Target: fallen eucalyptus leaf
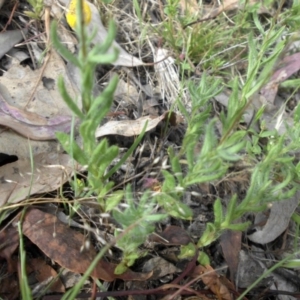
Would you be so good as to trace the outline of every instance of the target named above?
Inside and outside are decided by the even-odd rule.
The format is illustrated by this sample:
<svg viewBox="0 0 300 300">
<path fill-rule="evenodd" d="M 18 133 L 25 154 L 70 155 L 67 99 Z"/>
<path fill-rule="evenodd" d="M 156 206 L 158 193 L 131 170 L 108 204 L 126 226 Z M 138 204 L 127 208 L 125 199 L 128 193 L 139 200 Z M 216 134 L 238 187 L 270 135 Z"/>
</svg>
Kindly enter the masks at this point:
<svg viewBox="0 0 300 300">
<path fill-rule="evenodd" d="M 299 203 L 300 195 L 300 191 L 297 191 L 295 195 L 289 199 L 273 203 L 271 208 L 269 217 L 264 227 L 262 228 L 256 227 L 257 231 L 250 235 L 248 235 L 249 240 L 256 243 L 262 244 L 266 244 L 274 240 L 286 230 L 290 221 L 292 215 L 297 207 Z M 258 213 L 257 218 L 260 217 Z"/>
<path fill-rule="evenodd" d="M 16 131 L 20 134 L 30 139 L 35 140 L 47 140 L 56 139 L 55 134 L 57 131 L 64 132 L 69 132 L 71 128 L 72 117 L 59 115 L 50 118 L 46 118 L 35 113 L 28 111 L 9 105 L 0 93 L 0 125 L 10 128 Z"/>
<path fill-rule="evenodd" d="M 60 187 L 68 179 L 72 172 L 79 169 L 68 155 L 59 153 L 45 153 L 34 156 L 33 168 L 32 168 L 30 159 L 26 158 L 20 159 L 12 163 L 0 167 L 0 209 L 5 205 L 19 202 L 25 199 L 32 194 L 40 194 L 52 191 Z"/>
<path fill-rule="evenodd" d="M 11 30 L 3 32 L 0 33 L 0 45 L 1 43 L 0 52 L 0 58 L 1 58 L 13 47 L 22 40 L 23 40 L 23 35 L 27 33 L 27 30 L 25 29 L 21 30 Z"/>
<path fill-rule="evenodd" d="M 67 225 L 62 223 L 56 216 L 49 214 L 37 209 L 31 209 L 25 216 L 23 222 L 23 234 L 26 236 L 35 244 L 50 258 L 62 266 L 76 273 L 85 273 L 88 268 L 96 256 L 96 250 L 92 246 L 84 248 L 85 236 L 81 233 L 72 229 Z M 105 260 L 100 260 L 90 276 L 110 282 L 118 278 L 125 280 L 146 280 L 152 276 L 152 272 L 148 273 L 138 273 L 134 272 L 129 269 L 122 274 L 115 274 L 116 265 Z"/>
<path fill-rule="evenodd" d="M 167 119 L 170 112 L 166 111 L 163 115 L 154 118 L 151 116 L 145 116 L 135 120 L 110 121 L 105 124 L 97 129 L 96 134 L 97 138 L 108 135 L 113 135 L 115 134 L 123 136 L 138 136 L 142 131 L 147 122 L 148 122 L 147 126 L 146 131 L 147 132 L 154 128 L 163 120 Z M 176 114 L 172 112 L 170 115 L 170 122 L 173 126 L 176 121 Z"/>
</svg>

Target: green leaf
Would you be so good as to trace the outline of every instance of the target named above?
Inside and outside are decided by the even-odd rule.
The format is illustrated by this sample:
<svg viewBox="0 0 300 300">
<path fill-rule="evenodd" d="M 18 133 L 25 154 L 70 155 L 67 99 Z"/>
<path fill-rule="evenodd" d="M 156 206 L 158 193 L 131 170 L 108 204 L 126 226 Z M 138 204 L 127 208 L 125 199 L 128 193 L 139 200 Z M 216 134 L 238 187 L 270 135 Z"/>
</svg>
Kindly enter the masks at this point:
<svg viewBox="0 0 300 300">
<path fill-rule="evenodd" d="M 51 40 L 54 46 L 58 51 L 64 58 L 75 66 L 80 68 L 81 65 L 78 59 L 62 44 L 59 40 L 57 33 L 57 22 L 55 21 L 53 21 L 51 25 L 51 30 L 50 34 Z"/>
<path fill-rule="evenodd" d="M 127 159 L 133 152 L 139 144 L 144 136 L 146 129 L 148 125 L 148 123 L 147 121 L 142 130 L 142 131 L 138 137 L 137 137 L 132 145 L 128 150 L 117 164 L 104 176 L 104 180 L 105 180 L 112 176 L 120 167 Z"/>
<path fill-rule="evenodd" d="M 287 261 L 282 265 L 282 267 L 287 268 L 295 269 L 299 269 L 300 265 L 300 259 L 291 259 Z"/>
<path fill-rule="evenodd" d="M 162 170 L 162 173 L 164 177 L 164 181 L 162 187 L 163 192 L 167 192 L 172 191 L 172 192 L 174 191 L 176 186 L 176 182 L 174 176 L 172 174 L 165 170 Z"/>
<path fill-rule="evenodd" d="M 111 211 L 119 204 L 122 199 L 124 195 L 123 191 L 115 191 L 111 196 L 110 194 L 106 200 L 105 209 L 106 212 L 110 212 Z"/>
<path fill-rule="evenodd" d="M 83 138 L 84 142 L 84 151 L 89 154 L 91 154 L 93 151 L 96 145 L 95 136 L 95 131 L 97 127 L 97 125 L 94 121 L 93 119 L 87 118 L 81 123 L 79 130 L 80 133 Z"/>
<path fill-rule="evenodd" d="M 127 271 L 128 267 L 123 263 L 120 263 L 120 265 L 119 263 L 115 269 L 114 274 L 118 275 L 122 274 Z"/>
<path fill-rule="evenodd" d="M 225 214 L 225 219 L 224 223 L 226 224 L 230 224 L 234 219 L 235 210 L 237 206 L 237 196 L 236 194 L 232 196 L 227 207 L 226 216 Z"/>
<path fill-rule="evenodd" d="M 257 73 L 256 74 L 257 69 L 258 53 L 256 49 L 256 46 L 254 42 L 254 38 L 252 32 L 250 32 L 248 36 L 248 47 L 249 51 L 248 58 L 247 79 L 247 82 L 254 82 L 255 77 Z"/>
<path fill-rule="evenodd" d="M 188 245 L 184 245 L 180 247 L 180 254 L 178 255 L 178 259 L 189 259 L 193 257 L 195 255 L 196 251 L 196 247 L 194 243 L 189 243 Z"/>
<path fill-rule="evenodd" d="M 244 223 L 234 224 L 226 225 L 226 228 L 223 229 L 228 229 L 236 231 L 244 231 L 252 224 L 249 222 Z"/>
<path fill-rule="evenodd" d="M 110 64 L 116 61 L 119 55 L 119 51 L 116 49 L 114 49 L 114 52 L 109 54 L 91 55 L 91 52 L 88 58 L 89 62 L 93 63 L 102 64 Z"/>
<path fill-rule="evenodd" d="M 192 210 L 186 205 L 185 204 L 181 202 L 176 200 L 175 198 L 170 195 L 166 193 L 164 193 L 156 196 L 160 205 L 164 208 L 167 213 L 176 218 L 185 219 L 189 220 L 192 218 L 193 214 Z"/>
<path fill-rule="evenodd" d="M 214 132 L 214 128 L 213 127 L 216 122 L 216 120 L 211 120 L 213 121 L 210 121 L 206 128 L 204 140 L 203 145 L 201 151 L 201 156 L 205 155 L 211 152 L 212 150 L 216 145 L 217 139 L 216 141 L 216 136 Z"/>
<path fill-rule="evenodd" d="M 98 170 L 102 169 L 104 171 L 112 162 L 118 155 L 119 149 L 117 146 L 108 147 L 108 143 L 106 139 L 103 139 L 97 146 L 93 152 L 89 161 L 89 168 L 93 169 L 98 169 Z M 105 174 L 101 174 L 101 176 L 103 175 Z"/>
<path fill-rule="evenodd" d="M 176 156 L 172 157 L 174 158 L 170 158 L 171 162 L 172 169 L 178 181 L 179 185 L 183 186 L 183 175 L 181 167 L 179 160 L 180 159 Z"/>
<path fill-rule="evenodd" d="M 113 101 L 113 95 L 117 86 L 118 82 L 118 77 L 114 76 L 110 81 L 106 88 L 103 91 L 98 97 L 94 99 L 89 110 L 87 114 L 87 119 L 91 118 L 99 126 L 100 122 L 106 115 L 109 111 Z"/>
<path fill-rule="evenodd" d="M 206 228 L 202 235 L 197 244 L 198 247 L 204 247 L 209 245 L 213 242 L 218 238 L 218 232 L 214 224 L 210 223 L 207 223 L 206 226 Z"/>
<path fill-rule="evenodd" d="M 165 220 L 168 216 L 167 214 L 156 214 L 152 215 L 149 215 L 144 217 L 143 219 L 147 222 L 155 223 L 158 222 Z"/>
<path fill-rule="evenodd" d="M 80 164 L 84 166 L 85 165 L 87 165 L 88 161 L 88 160 L 84 152 L 83 151 L 75 141 L 71 139 L 69 135 L 61 132 L 57 132 L 56 135 L 57 138 L 66 152 Z"/>
<path fill-rule="evenodd" d="M 197 261 L 200 262 L 198 263 L 204 266 L 210 265 L 210 261 L 209 257 L 205 252 L 201 251 L 200 250 Z"/>
<path fill-rule="evenodd" d="M 292 218 L 292 220 L 298 224 L 299 227 L 300 224 L 300 215 L 297 213 L 293 213 Z"/>
<path fill-rule="evenodd" d="M 213 209 L 214 211 L 214 219 L 215 217 L 214 223 L 217 228 L 220 228 L 221 224 L 223 220 L 223 215 L 221 199 L 217 198 L 214 203 Z"/>
<path fill-rule="evenodd" d="M 114 42 L 115 37 L 117 32 L 117 29 L 114 21 L 112 20 L 113 19 L 109 20 L 108 32 L 106 38 L 101 44 L 97 45 L 96 46 L 94 49 L 92 49 L 90 53 L 93 55 L 100 54 L 100 53 L 102 54 L 107 53 L 109 49 L 110 49 Z"/>
<path fill-rule="evenodd" d="M 58 79 L 58 87 L 61 94 L 65 102 L 74 114 L 77 115 L 82 121 L 85 117 L 84 115 L 81 111 L 75 102 L 71 97 L 67 91 L 66 87 L 65 86 L 64 79 L 60 76 Z"/>
</svg>

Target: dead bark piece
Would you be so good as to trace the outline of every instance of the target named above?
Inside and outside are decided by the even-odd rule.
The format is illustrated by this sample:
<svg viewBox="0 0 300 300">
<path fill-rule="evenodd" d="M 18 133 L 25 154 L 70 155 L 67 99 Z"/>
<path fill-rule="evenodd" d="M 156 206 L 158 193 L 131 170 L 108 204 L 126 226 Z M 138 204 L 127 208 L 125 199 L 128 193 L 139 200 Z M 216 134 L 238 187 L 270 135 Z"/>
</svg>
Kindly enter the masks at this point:
<svg viewBox="0 0 300 300">
<path fill-rule="evenodd" d="M 61 222 L 56 216 L 43 212 L 37 209 L 30 209 L 24 218 L 23 225 L 23 233 L 49 257 L 60 265 L 76 273 L 85 273 L 96 256 L 96 251 L 91 245 L 89 248 L 83 247 L 85 240 L 85 236 L 79 232 L 73 230 L 69 227 Z M 119 275 L 115 275 L 114 272 L 117 265 L 101 260 L 91 274 L 91 276 L 110 282 L 118 278 L 125 280 L 146 280 L 153 274 L 136 273 L 129 270 Z"/>
</svg>

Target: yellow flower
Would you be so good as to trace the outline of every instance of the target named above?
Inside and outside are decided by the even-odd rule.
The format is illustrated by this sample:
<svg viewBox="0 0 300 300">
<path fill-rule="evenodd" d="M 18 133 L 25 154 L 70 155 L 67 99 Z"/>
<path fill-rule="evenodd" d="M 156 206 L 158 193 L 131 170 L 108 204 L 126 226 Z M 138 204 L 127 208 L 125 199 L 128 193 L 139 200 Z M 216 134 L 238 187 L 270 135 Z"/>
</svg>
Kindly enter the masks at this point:
<svg viewBox="0 0 300 300">
<path fill-rule="evenodd" d="M 76 26 L 76 21 L 77 17 L 76 14 L 77 0 L 71 0 L 66 14 L 66 18 L 67 22 L 72 29 L 74 29 Z M 91 20 L 91 10 L 88 2 L 84 0 L 83 1 L 83 14 L 84 24 L 89 24 Z"/>
</svg>

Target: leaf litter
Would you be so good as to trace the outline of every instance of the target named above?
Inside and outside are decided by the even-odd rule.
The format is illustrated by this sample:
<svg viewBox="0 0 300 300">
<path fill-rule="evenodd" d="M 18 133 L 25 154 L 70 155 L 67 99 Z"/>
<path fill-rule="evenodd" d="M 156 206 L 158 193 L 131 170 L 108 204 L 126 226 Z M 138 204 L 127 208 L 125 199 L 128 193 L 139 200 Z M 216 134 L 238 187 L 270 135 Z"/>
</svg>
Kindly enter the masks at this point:
<svg viewBox="0 0 300 300">
<path fill-rule="evenodd" d="M 62 59 L 53 51 L 43 72 L 39 69 L 33 71 L 14 58 L 10 62 L 10 66 L 4 75 L 0 77 L 1 115 L 0 152 L 9 155 L 16 155 L 18 160 L 0 167 L 0 190 L 2 195 L 0 199 L 0 211 L 9 204 L 16 203 L 59 189 L 76 170 L 67 155 L 58 147 L 54 134 L 57 130 L 66 132 L 70 131 L 71 115 L 58 92 L 56 82 L 59 74 L 63 74 L 69 84 L 68 90 L 75 98 L 78 92 L 75 75 L 70 73 Z M 131 101 L 129 96 L 136 98 L 143 94 L 142 106 L 146 106 L 148 94 L 144 85 L 138 86 L 139 92 L 123 90 L 129 97 L 123 103 L 120 96 L 116 98 L 116 108 L 107 116 L 118 120 L 108 121 L 98 127 L 97 138 L 116 135 L 129 138 L 138 135 L 148 122 L 147 132 L 161 139 L 165 138 L 161 133 L 161 126 L 170 130 L 168 141 L 173 146 L 178 146 L 172 134 L 183 136 L 178 130 L 181 125 L 180 116 L 174 112 L 169 113 L 169 109 L 175 105 L 179 94 L 188 108 L 190 99 L 187 91 L 182 90 L 174 59 L 167 50 L 161 47 L 155 47 L 150 41 L 144 48 L 152 52 L 155 72 L 147 76 L 156 78 L 156 83 L 163 102 L 163 111 L 156 115 L 142 115 L 143 109 L 131 117 L 128 103 L 132 102 L 135 111 L 141 100 Z M 97 253 L 94 246 L 86 247 L 87 236 L 63 223 L 55 214 L 34 208 L 28 210 L 22 223 L 24 235 L 58 266 L 68 269 L 75 273 L 84 273 Z M 167 290 L 172 294 L 180 290 L 177 279 L 172 282 L 171 278 L 183 268 L 177 268 L 179 247 L 192 242 L 190 235 L 184 228 L 167 223 L 165 230 L 149 238 L 149 242 L 167 248 L 174 247 L 175 255 L 170 255 L 168 260 L 158 256 L 150 259 L 144 264 L 146 273 L 135 272 L 130 270 L 119 276 L 114 275 L 115 264 L 103 259 L 93 272 L 93 277 L 110 282 L 120 278 L 126 281 L 140 280 L 149 282 L 150 289 L 141 293 L 155 295 Z M 209 266 L 196 266 L 191 259 L 187 264 L 188 274 L 182 273 L 188 278 L 198 276 L 202 286 L 189 289 L 182 284 L 182 295 L 199 294 L 206 300 L 205 295 L 212 293 L 219 299 L 232 299 L 234 274 L 237 274 L 237 287 L 241 287 L 240 283 L 247 280 L 242 276 L 250 265 L 244 264 L 237 265 L 243 255 L 249 258 L 249 254 L 241 251 L 241 236 L 230 230 L 221 236 L 222 254 L 229 267 L 231 276 L 231 284 L 216 272 L 217 268 Z M 274 203 L 264 226 L 255 228 L 256 232 L 248 235 L 249 240 L 261 244 L 265 244 L 278 238 L 288 227 L 290 217 L 297 205 L 298 198 L 293 196 L 289 210 L 284 203 Z M 297 54 L 285 57 L 279 69 L 275 71 L 269 82 L 260 92 L 262 101 L 259 105 L 269 104 L 272 114 L 266 110 L 264 116 L 268 127 L 274 129 L 273 119 L 279 108 L 275 101 L 279 84 L 299 70 Z M 7 261 L 9 273 L 18 272 L 13 257 L 18 247 L 19 239 L 14 223 L 0 230 L 0 256 Z M 33 260 L 27 265 L 33 270 L 38 265 L 34 272 L 46 274 L 38 279 L 37 290 L 56 276 L 56 271 L 40 260 Z M 145 66 L 139 49 L 139 58 L 128 53 L 116 40 L 113 45 L 118 48 L 121 54 L 115 65 L 131 67 L 136 66 Z M 93 14 L 93 23 L 99 29 L 95 38 L 101 42 L 107 34 L 96 7 L 90 3 Z M 238 1 L 224 1 L 223 5 L 215 10 L 210 6 L 209 18 L 215 18 L 220 14 L 239 7 Z M 12 295 L 17 282 L 11 279 L 11 287 L 8 281 L 0 277 L 0 294 L 10 294 L 12 299 L 18 295 Z M 156 154 L 164 148 L 160 145 L 149 146 L 143 157 Z M 70 49 L 74 49 L 75 41 L 69 31 L 64 31 L 62 39 L 70 42 Z M 188 7 L 186 1 L 181 1 L 182 9 L 193 12 L 197 4 L 192 0 Z M 189 200 L 193 205 L 196 217 L 201 209 L 207 209 L 208 205 L 200 204 Z M 146 177 L 156 169 L 154 163 L 146 171 Z M 284 121 L 277 128 L 280 133 L 286 131 Z M 2 50 L 4 55 L 17 41 L 13 39 L 7 50 Z M 223 105 L 228 106 L 228 97 L 223 95 Z M 63 292 L 64 288 L 60 282 L 56 292 Z M 165 281 L 171 284 L 162 284 L 158 289 L 152 288 Z M 87 217 L 95 220 L 96 211 Z M 123 104 L 125 115 L 118 113 Z M 153 85 L 149 84 L 151 93 L 155 94 Z M 30 161 L 32 152 L 34 164 L 33 169 Z M 213 184 L 206 187 L 208 195 Z M 51 14 L 58 15 L 55 11 L 53 5 Z M 254 272 L 254 277 L 265 268 Z M 151 276 L 150 270 L 154 270 L 155 276 Z M 131 295 L 124 292 L 120 296 Z M 247 284 L 254 282 L 252 277 Z M 60 33 L 66 28 L 61 26 Z M 260 264 L 264 257 L 262 252 Z M 290 121 L 282 115 L 286 122 Z M 119 259 L 109 257 L 113 261 Z M 31 42 L 32 49 L 36 46 Z M 124 15 L 127 9 L 124 5 Z M 78 166 L 77 171 L 83 170 Z"/>
</svg>

